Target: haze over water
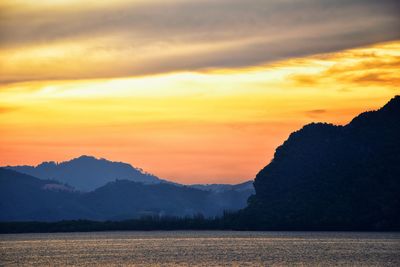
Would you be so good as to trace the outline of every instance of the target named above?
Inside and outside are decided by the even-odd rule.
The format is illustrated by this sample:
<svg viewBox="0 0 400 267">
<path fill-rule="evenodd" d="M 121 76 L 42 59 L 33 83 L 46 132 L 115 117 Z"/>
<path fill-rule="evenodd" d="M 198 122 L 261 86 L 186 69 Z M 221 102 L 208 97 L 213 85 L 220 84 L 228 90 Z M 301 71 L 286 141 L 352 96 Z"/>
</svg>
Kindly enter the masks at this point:
<svg viewBox="0 0 400 267">
<path fill-rule="evenodd" d="M 251 266 L 291 265 L 322 266 L 400 266 L 400 233 L 368 233 L 334 232 L 248 232 L 213 231 L 173 231 L 169 232 L 112 232 L 78 233 L 35 234 L 0 235 L 0 265 L 14 266 L 27 265 L 41 266 L 48 265 L 77 265 L 81 266 L 106 265 L 110 266 L 131 265 L 161 265 L 209 266 L 224 265 Z"/>
</svg>

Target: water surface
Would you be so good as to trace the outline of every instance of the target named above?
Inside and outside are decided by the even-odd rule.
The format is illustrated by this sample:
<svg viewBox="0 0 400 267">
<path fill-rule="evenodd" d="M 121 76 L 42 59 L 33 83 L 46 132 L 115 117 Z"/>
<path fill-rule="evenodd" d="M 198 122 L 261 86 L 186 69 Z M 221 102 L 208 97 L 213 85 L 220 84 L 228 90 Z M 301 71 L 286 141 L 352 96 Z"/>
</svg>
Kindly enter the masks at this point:
<svg viewBox="0 0 400 267">
<path fill-rule="evenodd" d="M 28 234 L 0 235 L 0 265 L 10 266 L 31 265 L 41 266 L 46 265 L 78 265 L 82 266 L 105 265 L 158 265 L 167 266 L 171 265 L 210 266 L 222 265 L 251 266 L 291 265 L 336 266 L 400 266 L 400 233 L 362 233 L 340 232 L 242 232 L 220 231 L 178 231 L 164 232 L 152 231 L 150 232 L 106 232 L 84 233 Z"/>
</svg>

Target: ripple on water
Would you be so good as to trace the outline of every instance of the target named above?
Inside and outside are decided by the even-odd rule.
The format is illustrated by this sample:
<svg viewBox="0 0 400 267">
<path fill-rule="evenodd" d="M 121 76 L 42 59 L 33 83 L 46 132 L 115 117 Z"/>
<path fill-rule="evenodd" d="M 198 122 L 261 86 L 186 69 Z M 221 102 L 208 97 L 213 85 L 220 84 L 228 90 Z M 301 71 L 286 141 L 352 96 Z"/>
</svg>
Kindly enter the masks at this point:
<svg viewBox="0 0 400 267">
<path fill-rule="evenodd" d="M 150 232 L 111 232 L 77 233 L 34 234 L 0 235 L 0 265 L 34 265 L 38 266 L 49 265 L 78 265 L 82 266 L 105 265 L 180 265 L 203 266 L 228 265 L 253 266 L 280 265 L 347 266 L 351 265 L 376 266 L 400 266 L 400 233 L 362 233 L 340 232 L 243 232 L 221 231 L 177 231 L 163 232 L 154 231 Z"/>
</svg>

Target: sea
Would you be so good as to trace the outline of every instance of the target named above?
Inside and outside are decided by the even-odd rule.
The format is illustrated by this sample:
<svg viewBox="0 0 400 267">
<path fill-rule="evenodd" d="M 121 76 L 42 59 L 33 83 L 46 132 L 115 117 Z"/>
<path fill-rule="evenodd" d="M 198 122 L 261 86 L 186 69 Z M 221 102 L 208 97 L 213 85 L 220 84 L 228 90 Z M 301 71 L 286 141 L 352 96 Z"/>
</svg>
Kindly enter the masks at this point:
<svg viewBox="0 0 400 267">
<path fill-rule="evenodd" d="M 8 234 L 0 235 L 0 266 L 400 266 L 400 233 L 358 232 L 257 232 L 235 231 L 152 231 L 144 232 L 128 231 L 125 232 L 52 233 L 26 234 Z"/>
</svg>

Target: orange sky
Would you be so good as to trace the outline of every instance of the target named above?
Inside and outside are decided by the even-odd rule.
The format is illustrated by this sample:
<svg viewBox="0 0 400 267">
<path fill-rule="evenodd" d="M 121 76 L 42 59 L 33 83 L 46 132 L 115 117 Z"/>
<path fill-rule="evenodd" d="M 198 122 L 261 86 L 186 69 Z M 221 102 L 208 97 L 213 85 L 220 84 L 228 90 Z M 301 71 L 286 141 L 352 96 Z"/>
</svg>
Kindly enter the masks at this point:
<svg viewBox="0 0 400 267">
<path fill-rule="evenodd" d="M 380 107 L 399 91 L 400 51 L 400 41 L 333 53 L 294 59 L 249 68 L 195 72 L 179 72 L 171 74 L 116 79 L 48 81 L 13 83 L 2 85 L 0 91 L 1 121 L 0 164 L 36 164 L 48 160 L 62 161 L 84 154 L 115 160 L 128 162 L 166 179 L 187 183 L 204 182 L 220 182 L 233 183 L 252 178 L 273 157 L 274 149 L 288 137 L 289 133 L 312 121 L 324 121 L 339 124 L 347 123 L 353 117 L 363 111 Z"/>
<path fill-rule="evenodd" d="M 327 23 L 316 26 L 314 22 L 296 23 L 284 34 L 273 29 L 253 30 L 256 26 L 244 20 L 236 25 L 236 31 L 223 31 L 237 21 L 231 15 L 239 11 L 221 9 L 218 14 L 207 13 L 207 21 L 214 21 L 212 25 L 198 23 L 206 20 L 201 13 L 193 13 L 194 23 L 186 16 L 187 28 L 156 11 L 160 4 L 172 12 L 178 8 L 193 12 L 198 1 L 184 1 L 172 0 L 163 2 L 155 1 L 135 1 L 129 2 L 119 1 L 111 6 L 100 0 L 94 7 L 82 6 L 75 11 L 79 1 L 42 2 L 42 10 L 28 1 L 5 1 L 0 7 L 3 15 L 0 53 L 0 165 L 38 164 L 43 161 L 64 161 L 84 154 L 130 163 L 162 178 L 183 183 L 235 183 L 254 178 L 257 172 L 271 160 L 276 147 L 286 140 L 290 133 L 308 123 L 319 121 L 341 124 L 347 123 L 360 112 L 380 107 L 400 91 L 400 40 L 398 32 L 389 27 L 399 20 L 386 14 L 380 20 L 378 7 L 370 6 L 376 13 L 375 20 L 369 20 L 367 7 L 351 6 L 357 14 L 340 13 L 335 8 L 331 20 L 325 16 Z M 349 41 L 346 32 L 340 37 L 345 19 L 355 22 L 354 31 L 362 37 Z M 265 14 L 257 14 L 259 9 L 255 2 L 247 7 L 253 23 L 263 22 Z M 341 39 L 329 47 L 310 38 L 316 34 L 330 40 L 334 38 Z M 289 19 L 296 21 L 298 14 L 288 12 L 280 1 L 271 1 L 272 8 L 285 9 Z M 131 21 L 135 12 L 149 15 L 141 21 Z M 112 15 L 106 24 L 97 17 L 104 18 L 103 10 Z M 364 35 L 364 23 L 372 33 L 376 27 L 378 33 Z M 85 17 L 90 10 L 92 22 L 86 25 Z M 165 24 L 172 22 L 166 26 L 171 35 L 163 38 Z M 271 13 L 271 18 L 282 24 L 279 17 Z M 305 12 L 310 12 L 316 8 L 305 5 Z M 128 14 L 125 19 L 120 10 L 127 10 Z M 271 33 L 271 39 L 263 39 L 266 33 Z M 29 25 L 21 18 L 31 18 Z M 378 31 L 385 24 L 386 32 Z M 74 26 L 75 21 L 82 21 Z"/>
</svg>

